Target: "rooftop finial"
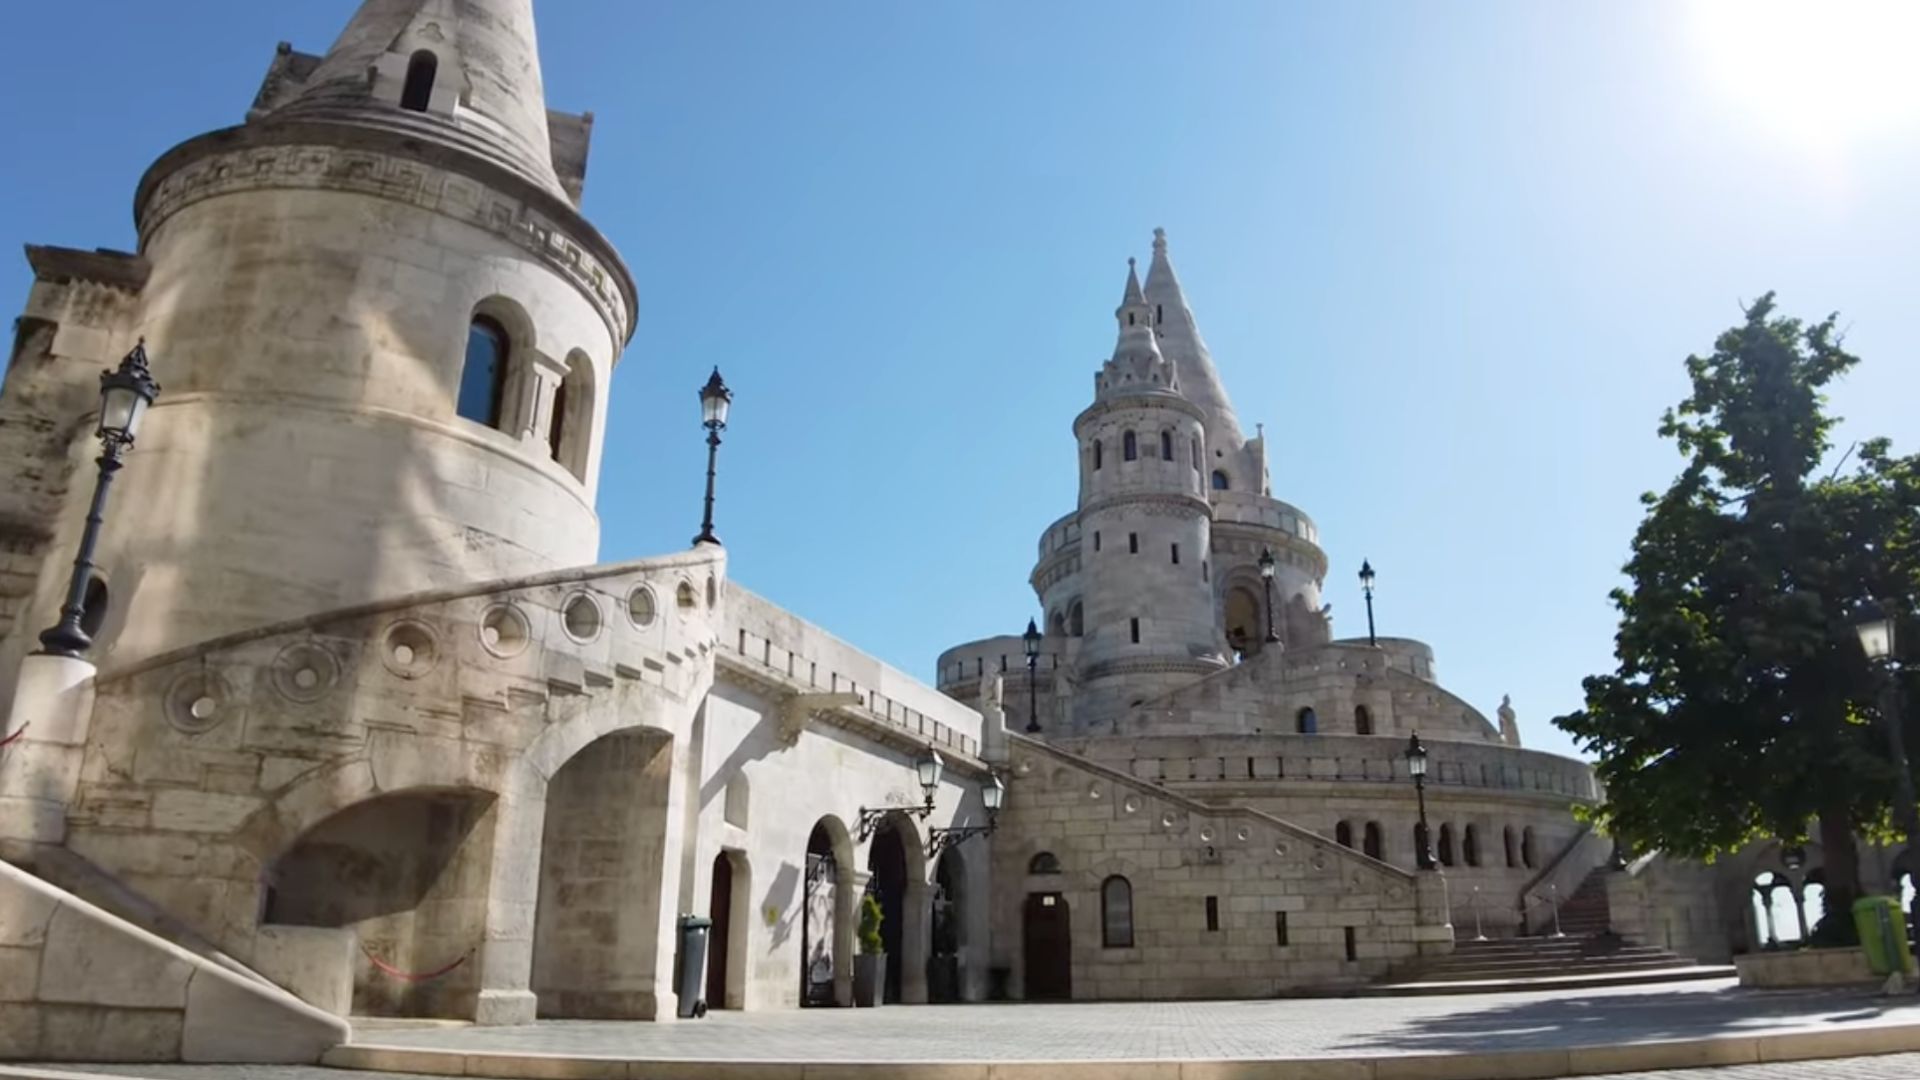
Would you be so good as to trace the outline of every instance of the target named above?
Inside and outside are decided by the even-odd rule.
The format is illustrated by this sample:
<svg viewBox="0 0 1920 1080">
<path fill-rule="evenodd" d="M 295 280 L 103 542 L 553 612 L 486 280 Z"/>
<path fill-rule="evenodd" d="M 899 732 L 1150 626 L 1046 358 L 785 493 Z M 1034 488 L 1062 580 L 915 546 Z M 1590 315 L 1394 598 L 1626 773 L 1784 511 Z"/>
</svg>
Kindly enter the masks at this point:
<svg viewBox="0 0 1920 1080">
<path fill-rule="evenodd" d="M 1156 254 L 1161 255 L 1165 255 L 1167 246 L 1166 239 L 1166 233 L 1164 228 L 1156 227 L 1153 231 L 1153 249 Z"/>
</svg>

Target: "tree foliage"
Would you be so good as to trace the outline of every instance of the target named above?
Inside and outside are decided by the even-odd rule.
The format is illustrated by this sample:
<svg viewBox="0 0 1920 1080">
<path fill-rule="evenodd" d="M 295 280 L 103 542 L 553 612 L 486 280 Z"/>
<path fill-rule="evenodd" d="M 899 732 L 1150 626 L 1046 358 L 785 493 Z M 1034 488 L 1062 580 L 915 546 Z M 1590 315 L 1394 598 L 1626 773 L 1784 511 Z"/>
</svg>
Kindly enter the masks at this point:
<svg viewBox="0 0 1920 1080">
<path fill-rule="evenodd" d="M 1853 832 L 1885 830 L 1894 780 L 1877 711 L 1876 684 L 1851 623 L 1857 607 L 1870 597 L 1906 612 L 1920 584 L 1920 458 L 1894 458 L 1885 439 L 1863 445 L 1825 476 L 1835 418 L 1826 413 L 1823 389 L 1859 362 L 1841 346 L 1834 316 L 1812 325 L 1776 315 L 1770 293 L 1747 308 L 1745 321 L 1720 335 L 1711 354 L 1686 360 L 1692 393 L 1664 416 L 1659 434 L 1674 441 L 1688 464 L 1665 491 L 1642 496 L 1647 509 L 1625 568 L 1630 584 L 1611 593 L 1620 615 L 1614 672 L 1585 679 L 1585 709 L 1554 720 L 1598 758 L 1597 773 L 1608 791 L 1601 824 L 1630 847 L 1708 859 L 1767 836 L 1799 841 L 1819 818 L 1831 909 L 1843 910 L 1858 890 Z"/>
</svg>

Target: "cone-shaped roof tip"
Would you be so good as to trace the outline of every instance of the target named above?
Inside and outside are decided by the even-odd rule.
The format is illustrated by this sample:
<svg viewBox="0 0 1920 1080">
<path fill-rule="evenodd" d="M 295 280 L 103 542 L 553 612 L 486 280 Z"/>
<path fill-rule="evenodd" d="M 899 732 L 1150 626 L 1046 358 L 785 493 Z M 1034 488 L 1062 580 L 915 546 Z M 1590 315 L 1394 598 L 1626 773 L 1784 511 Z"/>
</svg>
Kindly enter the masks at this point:
<svg viewBox="0 0 1920 1080">
<path fill-rule="evenodd" d="M 1145 305 L 1145 300 L 1143 290 L 1137 274 L 1135 261 L 1131 256 L 1128 260 L 1128 274 L 1123 296 L 1122 306 L 1135 305 Z"/>
<path fill-rule="evenodd" d="M 363 0 L 319 65 L 296 94 L 273 110 L 269 118 L 311 119 L 389 129 L 438 142 L 487 158 L 558 194 L 565 195 L 554 169 L 531 0 Z M 419 102 L 402 104 L 403 84 L 411 94 L 417 82 L 426 91 Z M 423 76 L 419 69 L 428 54 L 432 59 Z"/>
</svg>

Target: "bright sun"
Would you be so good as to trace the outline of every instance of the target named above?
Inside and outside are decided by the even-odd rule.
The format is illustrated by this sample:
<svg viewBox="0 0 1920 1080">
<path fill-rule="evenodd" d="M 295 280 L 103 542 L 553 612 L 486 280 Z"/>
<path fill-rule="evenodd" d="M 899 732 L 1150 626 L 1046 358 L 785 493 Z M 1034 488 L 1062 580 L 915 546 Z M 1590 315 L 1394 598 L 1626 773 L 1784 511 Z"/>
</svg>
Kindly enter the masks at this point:
<svg viewBox="0 0 1920 1080">
<path fill-rule="evenodd" d="M 1920 120 L 1920 2 L 1912 0 L 1692 0 L 1689 12 L 1690 31 L 1702 55 L 1707 78 L 1764 130 L 1816 150 L 1837 150 Z"/>
</svg>

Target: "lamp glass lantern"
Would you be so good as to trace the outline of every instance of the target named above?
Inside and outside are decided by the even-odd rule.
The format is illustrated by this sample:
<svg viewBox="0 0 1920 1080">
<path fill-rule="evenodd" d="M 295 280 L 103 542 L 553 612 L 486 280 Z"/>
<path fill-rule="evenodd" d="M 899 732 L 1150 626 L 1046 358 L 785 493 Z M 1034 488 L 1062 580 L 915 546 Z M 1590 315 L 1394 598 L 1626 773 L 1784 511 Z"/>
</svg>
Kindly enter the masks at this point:
<svg viewBox="0 0 1920 1080">
<path fill-rule="evenodd" d="M 1426 749 L 1415 733 L 1410 738 L 1405 754 L 1408 765 L 1409 775 L 1418 778 L 1427 774 L 1428 757 Z"/>
<path fill-rule="evenodd" d="M 1895 624 L 1893 619 L 1878 603 L 1869 601 L 1855 614 L 1854 627 L 1867 658 L 1872 661 L 1885 661 L 1894 654 L 1895 640 Z"/>
<path fill-rule="evenodd" d="M 714 430 L 725 430 L 732 396 L 731 391 L 725 384 L 716 366 L 709 379 L 699 392 L 704 426 Z"/>
<path fill-rule="evenodd" d="M 1028 626 L 1022 636 L 1024 644 L 1026 657 L 1031 660 L 1039 656 L 1042 635 L 1038 628 L 1035 620 L 1030 618 Z"/>
<path fill-rule="evenodd" d="M 103 442 L 124 445 L 133 442 L 145 413 L 157 395 L 159 388 L 149 374 L 147 357 L 142 342 L 134 348 L 116 369 L 102 373 L 99 422 L 96 434 Z"/>
<path fill-rule="evenodd" d="M 1369 560 L 1363 559 L 1363 564 L 1358 576 L 1363 588 L 1370 591 L 1373 586 L 1376 576 Z"/>
<path fill-rule="evenodd" d="M 929 804 L 933 801 L 935 793 L 942 779 L 944 772 L 944 760 L 937 751 L 929 751 L 927 755 L 915 763 L 919 782 Z"/>
<path fill-rule="evenodd" d="M 990 819 L 998 814 L 1004 804 L 1005 790 L 1005 783 L 998 775 L 994 775 L 981 791 L 981 796 L 984 807 Z"/>
<path fill-rule="evenodd" d="M 1264 579 L 1271 580 L 1275 574 L 1276 564 L 1274 556 L 1270 548 L 1263 548 L 1258 560 L 1259 575 Z"/>
</svg>

